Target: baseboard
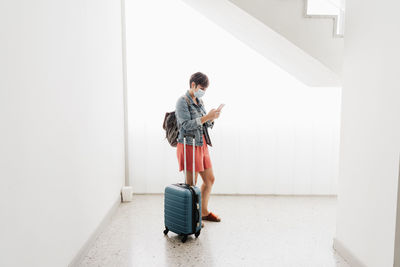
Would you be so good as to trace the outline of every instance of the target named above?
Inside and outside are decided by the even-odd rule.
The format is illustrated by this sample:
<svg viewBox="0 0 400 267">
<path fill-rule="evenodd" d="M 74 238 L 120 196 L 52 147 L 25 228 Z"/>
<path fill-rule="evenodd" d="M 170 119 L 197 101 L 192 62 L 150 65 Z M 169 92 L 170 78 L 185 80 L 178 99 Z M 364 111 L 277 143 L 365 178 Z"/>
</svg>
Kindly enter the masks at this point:
<svg viewBox="0 0 400 267">
<path fill-rule="evenodd" d="M 221 196 L 259 196 L 264 197 L 262 196 L 273 197 L 337 197 L 337 195 L 325 194 L 236 194 L 218 193 L 213 193 L 210 195 Z"/>
<path fill-rule="evenodd" d="M 336 252 L 343 258 L 344 258 L 349 265 L 353 267 L 367 267 L 366 265 L 362 263 L 359 259 L 355 257 L 351 251 L 338 240 L 339 239 L 334 238 L 333 241 L 333 247 Z"/>
<path fill-rule="evenodd" d="M 69 267 L 73 267 L 78 266 L 88 252 L 91 246 L 92 246 L 96 239 L 109 223 L 121 203 L 121 195 L 119 195 L 112 206 L 103 218 L 102 220 L 97 227 L 92 233 L 89 238 L 81 248 L 73 259 L 68 266 Z"/>
<path fill-rule="evenodd" d="M 287 194 L 234 194 L 216 193 L 211 193 L 211 195 L 216 196 L 259 196 L 264 197 L 262 196 L 273 197 L 319 197 L 329 197 L 327 198 L 335 197 L 336 199 L 337 195 L 331 194 L 323 194 L 325 195 L 319 194 L 295 194 L 297 195 L 291 194 L 293 195 Z M 133 192 L 133 195 L 162 195 L 165 193 L 141 193 Z"/>
</svg>

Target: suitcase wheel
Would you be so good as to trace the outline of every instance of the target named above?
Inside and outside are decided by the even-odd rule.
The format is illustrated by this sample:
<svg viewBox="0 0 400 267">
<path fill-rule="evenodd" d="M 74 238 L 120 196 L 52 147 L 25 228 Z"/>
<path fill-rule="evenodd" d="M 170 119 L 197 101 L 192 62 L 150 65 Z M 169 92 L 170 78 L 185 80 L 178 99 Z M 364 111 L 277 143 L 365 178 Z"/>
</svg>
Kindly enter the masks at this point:
<svg viewBox="0 0 400 267">
<path fill-rule="evenodd" d="M 187 237 L 189 236 L 185 235 L 184 235 L 182 239 L 182 243 L 185 243 L 187 241 Z"/>
<path fill-rule="evenodd" d="M 195 234 L 196 239 L 200 234 L 201 230 L 199 230 L 199 231 L 195 233 Z"/>
<path fill-rule="evenodd" d="M 163 231 L 164 235 L 167 235 L 169 231 L 170 230 L 166 227 L 167 228 Z"/>
</svg>

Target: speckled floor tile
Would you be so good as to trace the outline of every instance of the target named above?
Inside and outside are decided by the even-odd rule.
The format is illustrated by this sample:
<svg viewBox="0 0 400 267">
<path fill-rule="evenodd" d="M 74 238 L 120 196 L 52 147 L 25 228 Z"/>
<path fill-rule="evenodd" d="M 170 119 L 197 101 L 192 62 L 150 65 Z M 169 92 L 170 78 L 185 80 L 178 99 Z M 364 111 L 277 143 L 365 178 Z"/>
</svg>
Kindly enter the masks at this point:
<svg viewBox="0 0 400 267">
<path fill-rule="evenodd" d="M 133 202 L 127 203 L 122 203 L 111 222 L 97 239 L 79 266 L 104 266 L 108 267 L 149 266 L 263 266 L 274 267 L 350 267 L 339 255 L 334 252 L 332 245 L 335 230 L 336 208 L 336 197 L 302 197 L 264 196 L 211 196 L 209 205 L 210 209 L 222 217 L 222 221 L 218 223 L 212 222 L 206 222 L 198 239 L 191 235 L 183 245 L 176 234 L 170 232 L 168 236 L 164 236 L 163 211 L 163 195 L 134 195 Z"/>
</svg>

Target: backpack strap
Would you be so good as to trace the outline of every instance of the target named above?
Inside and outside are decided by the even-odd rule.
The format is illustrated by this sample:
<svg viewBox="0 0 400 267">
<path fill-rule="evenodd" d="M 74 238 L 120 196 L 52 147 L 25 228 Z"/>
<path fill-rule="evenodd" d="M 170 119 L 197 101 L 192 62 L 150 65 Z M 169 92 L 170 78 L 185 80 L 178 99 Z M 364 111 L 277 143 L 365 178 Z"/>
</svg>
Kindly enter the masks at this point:
<svg viewBox="0 0 400 267">
<path fill-rule="evenodd" d="M 184 95 L 184 97 L 188 105 L 190 106 L 190 101 L 186 95 Z"/>
</svg>

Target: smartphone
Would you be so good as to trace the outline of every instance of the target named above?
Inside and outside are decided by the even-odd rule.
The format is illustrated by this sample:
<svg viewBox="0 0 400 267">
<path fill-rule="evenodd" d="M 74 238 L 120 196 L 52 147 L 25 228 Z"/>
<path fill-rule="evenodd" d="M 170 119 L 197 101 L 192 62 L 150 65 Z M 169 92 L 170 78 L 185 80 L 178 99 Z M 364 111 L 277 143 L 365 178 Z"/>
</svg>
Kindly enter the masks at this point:
<svg viewBox="0 0 400 267">
<path fill-rule="evenodd" d="M 221 111 L 221 110 L 225 105 L 226 104 L 222 104 L 218 107 L 217 111 Z"/>
</svg>

